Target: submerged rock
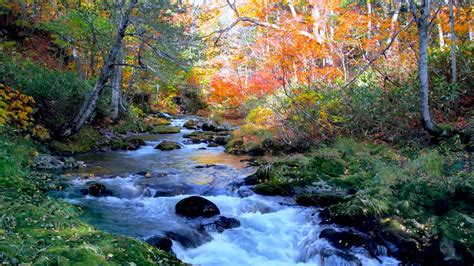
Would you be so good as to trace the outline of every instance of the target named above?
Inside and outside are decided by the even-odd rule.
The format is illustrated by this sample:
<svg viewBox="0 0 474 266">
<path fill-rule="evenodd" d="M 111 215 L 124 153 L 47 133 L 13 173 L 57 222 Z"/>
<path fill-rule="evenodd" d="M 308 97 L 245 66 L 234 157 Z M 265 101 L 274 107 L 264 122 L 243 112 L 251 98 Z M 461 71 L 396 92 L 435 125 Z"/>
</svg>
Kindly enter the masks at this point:
<svg viewBox="0 0 474 266">
<path fill-rule="evenodd" d="M 93 183 L 86 189 L 81 189 L 81 193 L 84 195 L 90 195 L 96 197 L 100 197 L 113 196 L 113 192 L 110 190 L 106 188 L 106 186 L 100 183 Z"/>
<path fill-rule="evenodd" d="M 154 236 L 144 241 L 151 245 L 159 249 L 167 252 L 171 252 L 172 250 L 172 241 L 170 238 L 163 236 L 161 236 L 157 235 L 159 236 Z"/>
<path fill-rule="evenodd" d="M 221 214 L 218 207 L 212 202 L 202 197 L 196 196 L 192 196 L 181 200 L 176 204 L 175 208 L 176 214 L 191 218 L 200 217 L 210 217 Z"/>
<path fill-rule="evenodd" d="M 325 249 L 327 248 L 320 250 L 321 261 L 321 265 L 337 265 L 358 266 L 362 266 L 362 262 L 354 255 L 342 251 L 331 249 Z"/>
<path fill-rule="evenodd" d="M 173 231 L 169 231 L 165 233 L 166 236 L 175 241 L 176 241 L 186 248 L 195 248 L 207 242 L 212 241 L 213 238 L 206 232 L 204 231 L 200 231 L 193 229 L 180 229 L 182 230 Z"/>
<path fill-rule="evenodd" d="M 206 164 L 202 165 L 198 165 L 194 167 L 197 169 L 208 168 L 216 167 L 218 165 L 212 164 Z"/>
<path fill-rule="evenodd" d="M 220 145 L 214 142 L 210 142 L 207 147 L 213 148 L 211 147 L 216 147 L 220 146 Z"/>
<path fill-rule="evenodd" d="M 155 148 L 156 149 L 158 149 L 162 151 L 168 151 L 176 149 L 181 149 L 181 147 L 178 143 L 170 141 L 162 141 L 162 142 L 158 144 Z"/>
<path fill-rule="evenodd" d="M 229 229 L 236 228 L 240 226 L 240 222 L 238 219 L 234 218 L 230 218 L 222 216 L 219 216 L 218 218 L 211 222 L 200 225 L 199 229 L 200 228 L 208 232 L 217 232 L 222 233 L 224 230 Z"/>
<path fill-rule="evenodd" d="M 327 239 L 333 246 L 339 249 L 349 249 L 352 247 L 362 247 L 366 249 L 369 253 L 369 254 L 375 258 L 379 255 L 387 255 L 385 254 L 377 254 L 382 249 L 377 248 L 381 245 L 374 240 L 367 236 L 361 233 L 349 231 L 337 231 L 333 229 L 326 229 L 320 232 L 319 237 Z"/>
</svg>

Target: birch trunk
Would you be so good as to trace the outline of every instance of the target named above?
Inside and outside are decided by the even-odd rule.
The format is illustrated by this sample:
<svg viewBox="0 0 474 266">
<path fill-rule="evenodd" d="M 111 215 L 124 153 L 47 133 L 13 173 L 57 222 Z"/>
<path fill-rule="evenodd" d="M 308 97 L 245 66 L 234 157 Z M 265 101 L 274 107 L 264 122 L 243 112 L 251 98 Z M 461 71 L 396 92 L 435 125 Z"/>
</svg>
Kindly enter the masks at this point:
<svg viewBox="0 0 474 266">
<path fill-rule="evenodd" d="M 122 1 L 120 20 L 118 31 L 114 44 L 111 49 L 110 49 L 102 67 L 98 78 L 91 93 L 83 104 L 71 123 L 62 130 L 60 136 L 66 137 L 79 131 L 85 123 L 91 116 L 95 109 L 99 98 L 106 84 L 109 80 L 113 73 L 114 67 L 125 33 L 130 21 L 131 13 L 137 3 L 138 0 L 131 0 L 126 10 L 124 10 L 124 1 Z"/>
<path fill-rule="evenodd" d="M 120 47 L 118 52 L 117 59 L 117 65 L 115 68 L 113 80 L 112 84 L 111 103 L 111 118 L 113 122 L 117 122 L 117 121 L 120 117 L 120 109 L 122 97 L 122 67 L 121 69 L 120 65 L 122 62 L 122 57 L 123 49 L 124 48 Z"/>
</svg>

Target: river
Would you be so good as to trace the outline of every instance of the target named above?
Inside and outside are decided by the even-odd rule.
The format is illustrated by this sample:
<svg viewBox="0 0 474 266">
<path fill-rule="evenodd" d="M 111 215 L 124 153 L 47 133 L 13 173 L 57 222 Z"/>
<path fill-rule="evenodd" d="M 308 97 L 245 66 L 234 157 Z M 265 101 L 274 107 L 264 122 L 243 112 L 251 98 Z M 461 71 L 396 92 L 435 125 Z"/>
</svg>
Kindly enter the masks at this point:
<svg viewBox="0 0 474 266">
<path fill-rule="evenodd" d="M 396 265 L 398 260 L 385 256 L 380 256 L 375 260 L 364 249 L 338 250 L 333 247 L 325 240 L 318 237 L 323 228 L 338 228 L 333 225 L 321 225 L 318 216 L 319 209 L 298 207 L 291 198 L 261 196 L 253 193 L 249 188 L 236 185 L 245 177 L 253 173 L 257 169 L 248 166 L 242 161 L 248 157 L 226 154 L 223 147 L 208 148 L 206 144 L 186 144 L 183 135 L 193 131 L 183 128 L 179 134 L 151 135 L 141 135 L 147 144 L 134 151 L 120 151 L 102 152 L 79 155 L 75 159 L 85 161 L 89 166 L 70 173 L 69 188 L 62 192 L 61 197 L 84 208 L 84 219 L 100 229 L 145 240 L 156 235 L 163 235 L 167 232 L 176 232 L 189 238 L 192 242 L 191 246 L 186 247 L 174 240 L 172 250 L 180 260 L 195 265 L 359 265 Z M 241 226 L 221 232 L 209 232 L 210 238 L 203 235 L 194 228 L 200 219 L 188 219 L 175 214 L 175 204 L 180 200 L 191 195 L 200 195 L 215 203 L 223 216 L 235 218 L 240 221 Z M 79 191 L 92 181 L 100 182 L 113 192 L 113 196 L 103 197 L 84 196 Z M 176 141 L 182 144 L 182 149 L 162 151 L 153 148 L 162 140 Z M 187 118 L 171 120 L 173 125 L 181 127 Z M 151 178 L 136 173 L 142 171 L 150 171 Z M 81 172 L 80 178 L 74 176 Z M 88 174 L 89 178 L 84 178 L 84 174 Z"/>
</svg>

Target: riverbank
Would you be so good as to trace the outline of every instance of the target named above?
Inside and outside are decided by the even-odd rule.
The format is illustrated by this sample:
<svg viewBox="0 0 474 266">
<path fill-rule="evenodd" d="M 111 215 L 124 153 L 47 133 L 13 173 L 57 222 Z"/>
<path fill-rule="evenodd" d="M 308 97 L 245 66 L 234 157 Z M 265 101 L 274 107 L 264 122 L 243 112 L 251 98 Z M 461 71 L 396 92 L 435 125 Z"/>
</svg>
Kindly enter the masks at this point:
<svg viewBox="0 0 474 266">
<path fill-rule="evenodd" d="M 131 264 L 140 265 L 173 264 L 177 265 L 181 263 L 173 254 L 161 251 L 141 241 L 132 238 L 112 234 L 99 230 L 88 224 L 81 219 L 81 209 L 63 201 L 49 198 L 46 194 L 49 190 L 63 189 L 62 184 L 52 179 L 50 175 L 32 172 L 29 168 L 30 161 L 39 147 L 29 138 L 2 132 L 0 139 L 0 212 L 0 262 L 15 265 L 25 263 L 32 263 L 42 265 L 56 264 L 61 265 L 74 265 L 79 262 L 88 265 L 124 265 Z"/>
<path fill-rule="evenodd" d="M 255 185 L 254 189 L 258 194 L 289 196 L 294 197 L 299 205 L 323 208 L 320 214 L 323 223 L 335 223 L 348 228 L 356 229 L 345 233 L 327 232 L 321 235 L 335 245 L 348 249 L 355 247 L 365 247 L 370 250 L 370 244 L 386 246 L 388 254 L 396 257 L 404 263 L 422 263 L 455 265 L 473 261 L 474 235 L 472 220 L 473 208 L 473 189 L 474 179 L 472 165 L 472 155 L 461 148 L 457 149 L 450 143 L 434 148 L 417 149 L 408 147 L 398 150 L 383 144 L 349 139 L 339 139 L 330 144 L 314 149 L 308 153 L 281 157 L 261 166 L 258 172 L 244 180 L 247 185 Z"/>
</svg>

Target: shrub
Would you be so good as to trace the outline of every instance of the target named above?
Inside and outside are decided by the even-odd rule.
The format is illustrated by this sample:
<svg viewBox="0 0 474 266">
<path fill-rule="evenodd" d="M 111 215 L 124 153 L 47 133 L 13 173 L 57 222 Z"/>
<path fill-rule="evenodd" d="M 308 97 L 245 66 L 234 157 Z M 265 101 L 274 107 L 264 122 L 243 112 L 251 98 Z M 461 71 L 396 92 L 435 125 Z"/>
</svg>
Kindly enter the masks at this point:
<svg viewBox="0 0 474 266">
<path fill-rule="evenodd" d="M 63 125 L 71 120 L 89 92 L 92 87 L 92 81 L 82 81 L 77 78 L 75 73 L 52 70 L 46 68 L 38 64 L 27 61 L 23 62 L 8 58 L 2 53 L 0 53 L 0 61 L 3 61 L 0 65 L 0 82 L 12 87 L 27 95 L 31 96 L 35 99 L 37 111 L 34 115 L 36 121 L 41 123 L 54 132 L 57 132 Z"/>
<path fill-rule="evenodd" d="M 8 86 L 0 84 L 0 126 L 10 125 L 11 126 L 20 128 L 25 130 L 31 126 L 33 122 L 32 113 L 33 115 L 33 109 L 32 107 L 35 102 L 31 96 L 27 96 L 19 92 L 14 90 Z"/>
</svg>

